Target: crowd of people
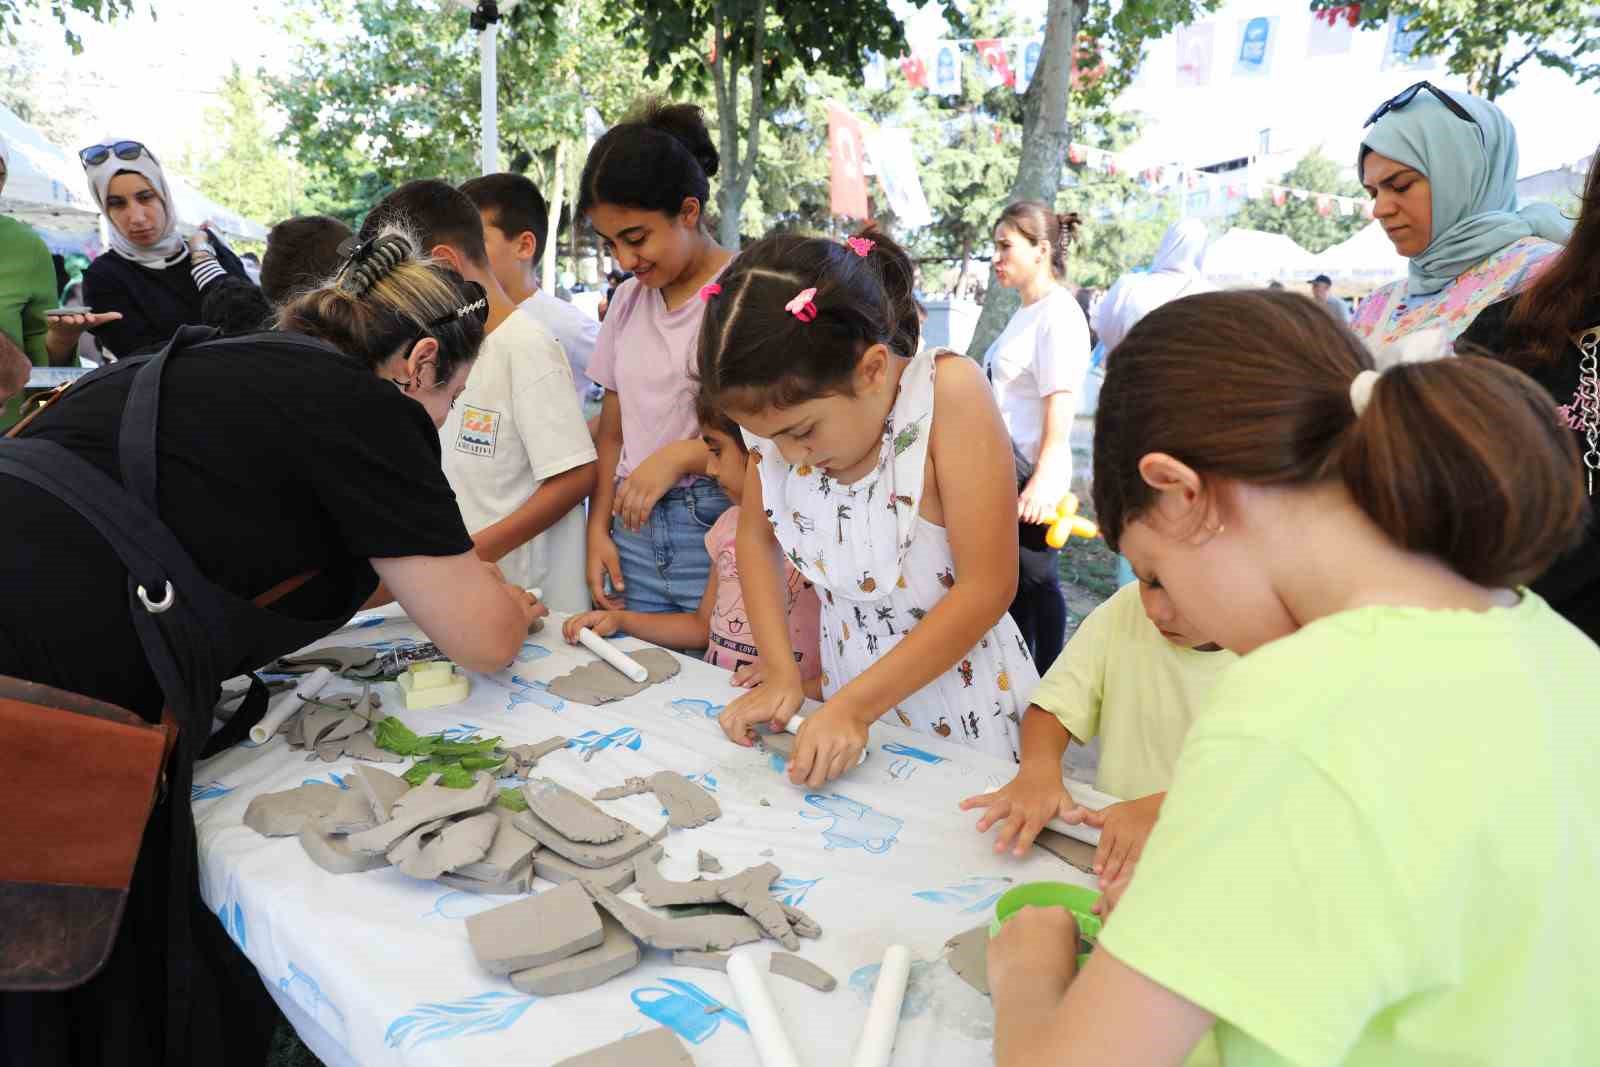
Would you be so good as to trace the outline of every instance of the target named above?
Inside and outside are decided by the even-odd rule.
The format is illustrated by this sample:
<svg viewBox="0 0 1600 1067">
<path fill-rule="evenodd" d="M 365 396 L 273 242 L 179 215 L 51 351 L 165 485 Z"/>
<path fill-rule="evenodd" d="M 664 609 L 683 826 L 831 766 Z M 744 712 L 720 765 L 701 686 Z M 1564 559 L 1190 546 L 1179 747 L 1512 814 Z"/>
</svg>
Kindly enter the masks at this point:
<svg viewBox="0 0 1600 1067">
<path fill-rule="evenodd" d="M 0 673 L 179 725 L 169 793 L 152 816 L 108 962 L 71 991 L 0 993 L 0 1064 L 261 1063 L 276 1014 L 253 970 L 199 901 L 187 787 L 220 682 L 329 634 L 360 608 L 396 600 L 444 654 L 470 670 L 500 671 L 541 616 L 702 653 L 747 691 L 719 719 L 736 744 L 820 699 L 796 736 L 790 779 L 817 788 L 853 769 L 875 721 L 893 722 L 1001 758 L 1016 769 L 1004 787 L 963 801 L 998 850 L 1024 854 L 1051 818 L 1098 826 L 1103 936 L 1080 976 L 1075 920 L 1062 909 L 1024 909 L 991 942 L 996 1062 L 1178 1064 L 1205 1040 L 1225 1063 L 1577 1063 L 1600 1043 L 1585 987 L 1600 859 L 1600 789 L 1586 763 L 1600 740 L 1589 692 L 1600 671 L 1600 554 L 1590 500 L 1600 457 L 1600 167 L 1591 174 L 1577 226 L 1515 203 L 1516 134 L 1493 103 L 1422 83 L 1377 108 L 1363 137 L 1358 171 L 1410 275 L 1368 296 L 1348 323 L 1320 280 L 1309 293 L 1215 290 L 1198 271 L 1204 226 L 1174 224 L 1149 270 L 1123 277 L 1093 312 L 1108 368 L 1095 419 L 1092 498 L 1100 529 L 1136 576 L 1066 638 L 1057 549 L 1044 539 L 1074 480 L 1070 436 L 1091 354 L 1091 321 L 1064 279 L 1083 220 L 1038 202 L 1011 203 L 993 223 L 996 279 L 1022 306 L 978 362 L 924 344 L 911 259 L 889 235 L 869 227 L 843 241 L 787 233 L 725 249 L 705 221 L 719 159 L 698 108 L 652 102 L 598 138 L 582 170 L 577 211 L 624 273 L 597 324 L 539 286 L 548 205 L 525 176 L 410 181 L 374 204 L 355 233 L 333 218 L 293 218 L 272 228 L 256 285 L 239 257 L 206 230 L 179 236 L 162 167 L 139 141 L 109 141 L 80 154 L 113 243 L 84 276 L 84 308 L 47 316 L 35 293 L 0 307 L 0 327 L 24 362 L 68 362 L 89 330 L 117 359 L 51 398 L 0 445 L 0 507 L 11 514 L 0 559 Z M 1082 808 L 1061 775 L 1064 752 L 1099 737 L 1104 811 Z M 0 222 L 0 273 L 35 269 L 23 240 Z M 140 538 L 173 547 L 160 568 L 140 553 Z M 603 390 L 598 419 L 584 420 L 587 383 Z"/>
</svg>

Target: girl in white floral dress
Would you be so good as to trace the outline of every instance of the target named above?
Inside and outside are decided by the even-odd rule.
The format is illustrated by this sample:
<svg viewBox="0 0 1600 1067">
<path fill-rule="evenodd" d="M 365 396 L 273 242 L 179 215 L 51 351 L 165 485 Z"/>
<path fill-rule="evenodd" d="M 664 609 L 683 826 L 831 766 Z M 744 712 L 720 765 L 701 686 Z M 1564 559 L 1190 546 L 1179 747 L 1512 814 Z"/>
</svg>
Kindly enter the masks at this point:
<svg viewBox="0 0 1600 1067">
<path fill-rule="evenodd" d="M 872 232 L 844 243 L 785 235 L 762 240 L 743 253 L 718 286 L 708 286 L 699 355 L 701 389 L 744 428 L 752 460 L 737 544 L 748 609 L 760 648 L 788 639 L 778 587 L 783 556 L 822 594 L 823 708 L 808 718 L 796 739 L 790 778 L 817 786 L 854 766 L 871 722 L 880 717 L 1014 761 L 1018 750 L 1018 721 L 1039 676 L 1007 611 L 1016 583 L 1015 476 L 1009 441 L 980 368 L 952 352 L 917 352 L 918 322 L 909 260 L 890 240 Z M 727 708 L 721 722 L 732 739 L 748 744 L 758 722 L 780 727 L 801 705 L 799 674 L 784 656 L 762 657 L 769 666 L 756 689 Z"/>
</svg>

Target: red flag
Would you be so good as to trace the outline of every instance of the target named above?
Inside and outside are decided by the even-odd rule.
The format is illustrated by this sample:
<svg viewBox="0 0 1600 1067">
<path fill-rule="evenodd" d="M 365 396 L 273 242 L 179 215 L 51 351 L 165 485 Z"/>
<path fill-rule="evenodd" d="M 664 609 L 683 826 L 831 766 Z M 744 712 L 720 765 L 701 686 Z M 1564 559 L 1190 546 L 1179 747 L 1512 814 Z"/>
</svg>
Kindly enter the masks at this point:
<svg viewBox="0 0 1600 1067">
<path fill-rule="evenodd" d="M 1272 196 L 1272 200 L 1275 206 L 1282 206 L 1286 204 L 1288 197 L 1288 190 L 1281 188 L 1273 189 Z"/>
<path fill-rule="evenodd" d="M 839 106 L 829 104 L 830 208 L 832 213 L 863 219 L 868 219 L 867 185 L 863 167 L 864 151 L 864 139 L 860 123 L 850 112 Z"/>
<path fill-rule="evenodd" d="M 1318 214 L 1325 217 L 1331 215 L 1333 208 L 1333 201 L 1331 197 L 1324 195 L 1317 197 L 1317 208 Z"/>
<path fill-rule="evenodd" d="M 1016 83 L 1016 74 L 1010 67 L 1006 49 L 1003 41 L 996 39 L 987 39 L 975 41 L 979 56 L 998 74 L 1004 86 L 1014 88 Z"/>
<path fill-rule="evenodd" d="M 1070 162 L 1074 164 L 1083 164 L 1086 159 L 1086 154 L 1083 146 L 1076 144 L 1069 144 L 1067 155 Z"/>
<path fill-rule="evenodd" d="M 927 89 L 927 71 L 925 63 L 920 57 L 913 55 L 899 59 L 900 68 L 910 87 L 916 89 Z"/>
</svg>

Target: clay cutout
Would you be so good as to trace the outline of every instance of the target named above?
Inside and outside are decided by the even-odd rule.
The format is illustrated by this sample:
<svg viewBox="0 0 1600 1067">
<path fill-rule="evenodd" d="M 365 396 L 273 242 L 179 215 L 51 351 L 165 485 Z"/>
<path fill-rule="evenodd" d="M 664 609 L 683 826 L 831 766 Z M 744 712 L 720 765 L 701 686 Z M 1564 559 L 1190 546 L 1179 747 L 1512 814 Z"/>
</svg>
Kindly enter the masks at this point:
<svg viewBox="0 0 1600 1067">
<path fill-rule="evenodd" d="M 989 996 L 987 976 L 987 955 L 989 932 L 987 925 L 982 925 L 957 935 L 946 942 L 944 946 L 946 960 L 960 978 L 984 996 Z"/>
<path fill-rule="evenodd" d="M 813 939 L 821 938 L 822 928 L 813 918 L 799 908 L 786 904 L 781 904 L 793 930 L 802 938 Z"/>
<path fill-rule="evenodd" d="M 492 974 L 505 975 L 549 964 L 600 944 L 604 937 L 599 911 L 581 884 L 570 883 L 468 918 L 466 922 L 470 944 L 480 964 Z"/>
<path fill-rule="evenodd" d="M 647 783 L 668 812 L 669 825 L 678 828 L 694 828 L 719 818 L 722 812 L 714 797 L 701 787 L 675 771 L 662 771 L 650 776 Z"/>
<path fill-rule="evenodd" d="M 729 958 L 728 953 L 703 952 L 688 950 L 674 951 L 671 958 L 674 965 L 726 972 Z"/>
<path fill-rule="evenodd" d="M 575 863 L 547 848 L 536 852 L 533 862 L 533 872 L 539 877 L 558 884 L 580 879 L 613 892 L 621 892 L 635 881 L 635 866 L 632 858 L 609 867 L 597 868 L 588 868 Z M 659 845 L 653 845 L 639 855 L 653 860 L 659 859 L 664 852 Z"/>
<path fill-rule="evenodd" d="M 1044 827 L 1039 833 L 1034 842 L 1036 846 L 1058 857 L 1085 874 L 1094 874 L 1093 864 L 1097 849 L 1095 845 L 1080 841 Z"/>
<path fill-rule="evenodd" d="M 587 799 L 548 778 L 530 780 L 522 789 L 522 794 L 533 814 L 563 836 L 574 842 L 594 844 L 606 844 L 621 838 L 628 825 L 604 812 Z"/>
<path fill-rule="evenodd" d="M 644 794 L 652 791 L 650 785 L 644 778 L 631 777 L 626 779 L 623 785 L 600 790 L 594 794 L 594 800 L 612 800 L 634 795 Z"/>
<path fill-rule="evenodd" d="M 338 807 L 343 790 L 330 784 L 313 782 L 285 791 L 258 795 L 250 801 L 244 814 L 243 823 L 260 834 L 271 837 L 298 835 L 302 828 L 313 824 L 329 815 Z"/>
<path fill-rule="evenodd" d="M 768 935 L 778 940 L 791 952 L 799 949 L 799 938 L 790 924 L 783 905 L 770 895 L 770 886 L 781 872 L 774 864 L 763 864 L 723 882 L 723 887 L 720 894 L 723 900 L 743 910 L 765 930 Z"/>
<path fill-rule="evenodd" d="M 329 834 L 344 835 L 369 830 L 384 820 L 377 816 L 368 797 L 356 787 L 342 789 L 337 803 L 330 814 L 318 821 L 318 828 Z"/>
<path fill-rule="evenodd" d="M 412 788 L 402 777 L 374 768 L 358 765 L 353 770 L 354 789 L 367 800 L 377 824 L 388 821 L 394 804 Z"/>
<path fill-rule="evenodd" d="M 716 857 L 701 850 L 697 852 L 697 869 L 703 873 L 721 873 L 723 869 L 721 863 Z"/>
<path fill-rule="evenodd" d="M 510 976 L 511 985 L 523 993 L 544 996 L 572 993 L 593 987 L 629 971 L 639 963 L 641 956 L 639 944 L 616 919 L 606 912 L 600 912 L 603 940 L 597 946 L 540 967 L 514 972 Z"/>
<path fill-rule="evenodd" d="M 440 884 L 451 888 L 483 895 L 518 896 L 531 892 L 534 873 L 531 866 L 511 875 L 506 881 L 492 882 L 464 876 L 458 873 L 443 873 L 435 880 Z"/>
<path fill-rule="evenodd" d="M 812 962 L 792 954 L 775 952 L 770 956 L 769 969 L 771 973 L 793 979 L 824 993 L 833 991 L 837 986 L 837 981 L 831 974 Z"/>
<path fill-rule="evenodd" d="M 746 916 L 707 916 L 691 919 L 667 919 L 623 901 L 613 893 L 589 884 L 587 889 L 599 906 L 613 915 L 635 938 L 652 947 L 665 950 L 690 949 L 698 951 L 722 950 L 761 940 L 762 928 Z"/>
<path fill-rule="evenodd" d="M 369 668 L 377 661 L 379 654 L 376 650 L 358 647 L 333 646 L 278 659 L 267 669 L 268 673 L 295 675 L 309 674 L 318 668 L 325 666 L 336 674 L 356 673 L 360 677 L 362 668 Z"/>
<path fill-rule="evenodd" d="M 648 670 L 648 677 L 644 683 L 635 683 L 604 661 L 596 660 L 552 681 L 547 689 L 552 695 L 590 706 L 598 706 L 637 695 L 650 686 L 676 676 L 681 671 L 681 664 L 672 653 L 659 649 L 646 649 L 628 653 Z"/>
<path fill-rule="evenodd" d="M 370 730 L 364 730 L 343 741 L 342 746 L 342 755 L 352 759 L 386 763 L 402 763 L 406 758 L 378 747 Z M 319 755 L 324 755 L 323 749 L 318 749 Z"/>
<path fill-rule="evenodd" d="M 499 818 L 493 811 L 486 811 L 447 825 L 422 847 L 418 855 L 396 865 L 401 872 L 411 877 L 426 881 L 434 880 L 441 874 L 454 871 L 462 866 L 482 860 L 487 853 L 497 833 Z"/>
<path fill-rule="evenodd" d="M 521 774 L 534 768 L 543 757 L 568 746 L 568 739 L 564 737 L 553 737 L 540 742 L 509 747 L 501 750 L 514 761 L 515 766 L 504 769 Z"/>
<path fill-rule="evenodd" d="M 351 851 L 343 838 L 331 836 L 308 824 L 299 833 L 299 841 L 310 859 L 320 867 L 330 873 L 339 875 L 358 873 L 388 866 L 390 861 L 383 855 Z"/>
<path fill-rule="evenodd" d="M 405 793 L 393 804 L 390 820 L 362 833 L 351 835 L 348 844 L 352 849 L 373 852 L 386 852 L 404 837 L 424 824 L 438 819 L 480 812 L 494 800 L 494 778 L 481 772 L 474 776 L 472 785 L 464 789 L 452 789 L 435 784 L 436 776 Z"/>
<path fill-rule="evenodd" d="M 447 817 L 427 823 L 417 828 L 404 837 L 388 850 L 386 854 L 390 864 L 397 865 L 414 861 L 431 838 L 451 823 Z"/>
<path fill-rule="evenodd" d="M 561 1061 L 553 1067 L 694 1067 L 694 1062 L 676 1035 L 670 1029 L 658 1028 L 590 1051 Z"/>
<path fill-rule="evenodd" d="M 501 805 L 491 805 L 489 813 L 495 816 L 497 825 L 491 846 L 482 858 L 456 867 L 453 872 L 458 875 L 490 883 L 504 882 L 519 873 L 529 868 L 538 849 L 537 843 L 514 825 L 514 813 Z"/>
<path fill-rule="evenodd" d="M 722 880 L 698 880 L 686 882 L 671 881 L 661 876 L 656 861 L 637 855 L 633 861 L 635 869 L 636 883 L 646 904 L 657 907 L 696 904 L 707 904 L 721 900 Z M 779 872 L 774 868 L 774 879 Z"/>
<path fill-rule="evenodd" d="M 621 823 L 623 830 L 621 836 L 610 842 L 599 844 L 573 841 L 560 833 L 530 810 L 515 814 L 514 822 L 517 827 L 534 838 L 540 845 L 582 866 L 596 869 L 614 866 L 645 850 L 654 842 L 629 824 Z"/>
</svg>

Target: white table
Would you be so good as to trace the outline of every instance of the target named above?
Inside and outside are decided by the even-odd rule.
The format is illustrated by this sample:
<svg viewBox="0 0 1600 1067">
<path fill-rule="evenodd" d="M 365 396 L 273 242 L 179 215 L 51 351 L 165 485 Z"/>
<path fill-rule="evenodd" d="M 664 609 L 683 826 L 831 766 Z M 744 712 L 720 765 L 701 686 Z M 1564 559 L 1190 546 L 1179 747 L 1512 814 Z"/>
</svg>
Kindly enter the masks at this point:
<svg viewBox="0 0 1600 1067">
<path fill-rule="evenodd" d="M 660 769 L 679 770 L 715 793 L 724 815 L 706 827 L 669 833 L 662 869 L 670 878 L 692 878 L 697 850 L 708 851 L 731 873 L 769 859 L 783 870 L 773 894 L 810 912 L 825 929 L 821 940 L 803 941 L 800 954 L 831 971 L 841 984 L 827 995 L 774 975 L 768 980 L 803 1063 L 846 1064 L 862 1024 L 879 961 L 890 943 L 908 944 L 915 961 L 893 1062 L 900 1065 L 992 1063 L 990 1003 L 959 980 L 939 956 L 946 938 L 988 920 L 994 899 L 1015 880 L 1092 881 L 1039 849 L 1023 860 L 994 855 L 991 838 L 974 833 L 975 816 L 956 810 L 959 799 L 1009 781 L 1012 767 L 974 751 L 893 725 L 873 726 L 870 758 L 842 779 L 815 791 L 791 786 L 772 756 L 727 742 L 713 717 L 736 693 L 724 671 L 682 656 L 681 674 L 629 700 L 594 709 L 550 696 L 543 684 L 593 657 L 562 642 L 553 618 L 506 673 L 472 677 L 472 694 L 465 703 L 431 711 L 404 712 L 393 683 L 382 686 L 385 708 L 420 733 L 503 735 L 508 745 L 567 735 L 574 744 L 543 759 L 536 772 L 587 794 Z M 338 783 L 355 761 L 311 762 L 278 739 L 258 750 L 235 748 L 196 768 L 194 793 L 203 897 L 258 969 L 309 1047 L 328 1064 L 550 1063 L 659 1024 L 676 1029 L 701 1067 L 754 1065 L 755 1053 L 725 975 L 671 965 L 669 954 L 647 949 L 640 967 L 590 991 L 549 999 L 523 995 L 476 965 L 462 919 L 516 898 L 480 896 L 409 878 L 392 869 L 336 877 L 313 865 L 294 838 L 265 839 L 240 823 L 250 798 L 313 780 Z M 421 641 L 420 632 L 402 616 L 331 635 L 322 646 Z M 666 822 L 658 802 L 648 794 L 603 804 L 649 834 Z"/>
</svg>

